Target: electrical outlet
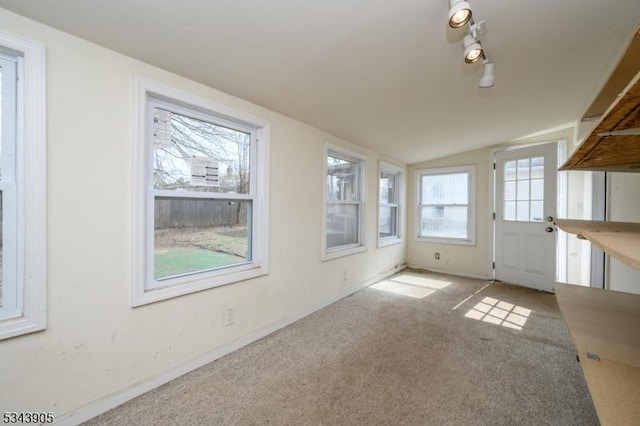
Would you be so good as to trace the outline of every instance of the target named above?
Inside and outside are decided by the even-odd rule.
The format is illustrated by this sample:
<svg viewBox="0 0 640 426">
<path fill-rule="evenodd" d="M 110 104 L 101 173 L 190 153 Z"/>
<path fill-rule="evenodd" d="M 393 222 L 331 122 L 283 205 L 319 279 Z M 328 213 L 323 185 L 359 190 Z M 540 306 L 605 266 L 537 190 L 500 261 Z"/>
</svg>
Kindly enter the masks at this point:
<svg viewBox="0 0 640 426">
<path fill-rule="evenodd" d="M 435 258 L 436 260 L 440 260 L 440 253 L 438 252 L 435 253 Z"/>
<path fill-rule="evenodd" d="M 344 269 L 343 274 L 343 281 L 348 281 L 350 278 L 350 274 L 348 269 Z"/>
<path fill-rule="evenodd" d="M 225 312 L 224 320 L 224 324 L 225 326 L 229 326 L 233 324 L 234 322 L 234 313 L 233 309 L 227 309 Z"/>
</svg>

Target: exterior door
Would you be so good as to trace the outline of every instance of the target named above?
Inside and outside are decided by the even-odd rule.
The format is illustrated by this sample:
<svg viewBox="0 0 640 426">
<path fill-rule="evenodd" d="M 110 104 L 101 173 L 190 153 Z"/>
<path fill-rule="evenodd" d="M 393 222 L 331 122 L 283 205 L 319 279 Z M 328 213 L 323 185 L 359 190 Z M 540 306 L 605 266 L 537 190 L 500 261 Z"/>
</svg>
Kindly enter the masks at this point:
<svg viewBox="0 0 640 426">
<path fill-rule="evenodd" d="M 495 213 L 495 279 L 502 281 L 553 293 L 556 271 L 556 230 L 553 222 L 556 214 L 557 166 L 557 142 L 499 152 L 495 156 L 496 180 Z"/>
</svg>

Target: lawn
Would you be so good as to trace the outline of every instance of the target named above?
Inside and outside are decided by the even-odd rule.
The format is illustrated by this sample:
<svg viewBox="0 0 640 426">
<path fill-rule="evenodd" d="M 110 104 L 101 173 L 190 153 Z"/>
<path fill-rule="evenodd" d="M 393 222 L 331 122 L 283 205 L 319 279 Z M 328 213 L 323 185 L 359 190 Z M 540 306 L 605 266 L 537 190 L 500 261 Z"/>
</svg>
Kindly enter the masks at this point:
<svg viewBox="0 0 640 426">
<path fill-rule="evenodd" d="M 163 278 L 175 275 L 199 271 L 241 263 L 247 261 L 248 241 L 246 227 L 174 227 L 176 228 L 155 229 L 154 246 L 154 278 Z"/>
<path fill-rule="evenodd" d="M 194 247 L 172 247 L 165 249 L 157 250 L 154 255 L 154 277 L 161 278 L 186 273 L 214 268 L 244 262 L 245 258 L 225 253 Z"/>
</svg>

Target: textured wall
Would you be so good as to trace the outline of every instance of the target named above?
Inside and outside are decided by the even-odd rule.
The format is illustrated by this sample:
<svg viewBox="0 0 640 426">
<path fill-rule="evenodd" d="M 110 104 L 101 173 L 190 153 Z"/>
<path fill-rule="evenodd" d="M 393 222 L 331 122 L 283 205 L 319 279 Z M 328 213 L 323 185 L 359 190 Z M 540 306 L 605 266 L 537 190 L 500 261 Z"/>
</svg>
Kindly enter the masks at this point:
<svg viewBox="0 0 640 426">
<path fill-rule="evenodd" d="M 376 248 L 378 156 L 311 127 L 252 104 L 108 50 L 0 9 L 0 29 L 46 44 L 47 49 L 48 189 L 48 330 L 0 342 L 0 411 L 54 411 L 57 417 L 162 374 L 251 333 L 306 310 L 405 261 L 405 244 Z M 270 275 L 132 309 L 130 305 L 131 279 L 130 249 L 131 243 L 131 206 L 133 99 L 133 75 L 141 76 L 271 121 Z M 321 244 L 323 165 L 324 143 L 328 141 L 367 154 L 366 252 L 321 263 Z M 224 328 L 224 310 L 235 309 L 235 324 Z"/>
</svg>

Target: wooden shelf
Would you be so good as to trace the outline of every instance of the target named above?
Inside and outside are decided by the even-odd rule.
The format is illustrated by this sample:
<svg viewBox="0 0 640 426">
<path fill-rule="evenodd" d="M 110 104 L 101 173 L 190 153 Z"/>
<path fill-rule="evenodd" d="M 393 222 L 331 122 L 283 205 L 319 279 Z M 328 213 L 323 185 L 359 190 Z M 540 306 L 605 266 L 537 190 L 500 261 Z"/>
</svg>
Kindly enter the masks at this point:
<svg viewBox="0 0 640 426">
<path fill-rule="evenodd" d="M 579 170 L 640 172 L 640 134 L 624 134 L 608 135 L 606 133 L 640 128 L 640 73 L 638 73 L 627 87 L 601 118 L 599 123 L 587 138 L 577 148 L 558 170 Z"/>
<path fill-rule="evenodd" d="M 599 248 L 608 254 L 626 264 L 635 268 L 640 269 L 640 223 L 591 221 L 581 220 L 556 219 L 555 224 L 566 232 L 575 234 L 590 241 Z"/>
<path fill-rule="evenodd" d="M 566 323 L 574 341 L 591 395 L 602 425 L 638 425 L 640 415 L 640 295 L 610 291 L 586 287 L 556 283 L 555 290 L 557 300 Z"/>
</svg>

